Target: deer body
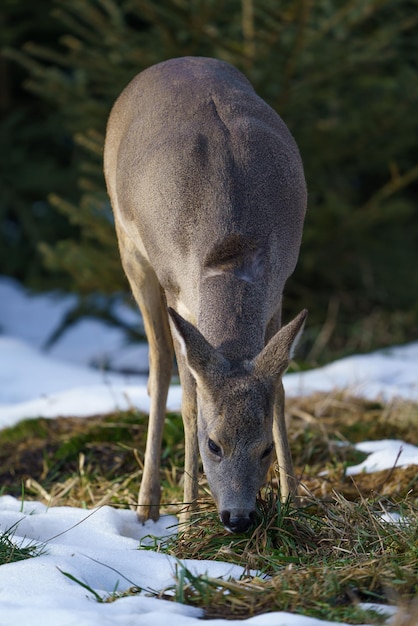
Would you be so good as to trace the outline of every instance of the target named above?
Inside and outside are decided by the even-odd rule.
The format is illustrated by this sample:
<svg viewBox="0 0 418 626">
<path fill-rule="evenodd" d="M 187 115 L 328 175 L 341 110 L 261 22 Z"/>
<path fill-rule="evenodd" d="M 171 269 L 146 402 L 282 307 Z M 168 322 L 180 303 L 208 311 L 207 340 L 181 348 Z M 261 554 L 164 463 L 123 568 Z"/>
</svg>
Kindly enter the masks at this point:
<svg viewBox="0 0 418 626">
<path fill-rule="evenodd" d="M 158 519 L 160 498 L 159 468 L 165 408 L 175 348 L 183 394 L 182 411 L 185 434 L 185 502 L 193 506 L 197 498 L 198 446 L 208 481 L 224 525 L 231 531 L 246 531 L 253 520 L 256 494 L 266 478 L 274 442 L 279 462 L 282 496 L 286 497 L 296 487 L 285 427 L 281 377 L 289 363 L 307 313 L 303 312 L 280 331 L 283 288 L 298 259 L 307 194 L 298 148 L 280 117 L 257 95 L 245 77 L 229 64 L 209 58 L 184 57 L 160 63 L 139 74 L 124 90 L 112 109 L 107 128 L 104 166 L 108 190 L 114 213 L 122 262 L 142 314 L 150 350 L 149 389 L 151 404 L 143 477 L 139 495 L 138 514 L 141 519 Z"/>
</svg>

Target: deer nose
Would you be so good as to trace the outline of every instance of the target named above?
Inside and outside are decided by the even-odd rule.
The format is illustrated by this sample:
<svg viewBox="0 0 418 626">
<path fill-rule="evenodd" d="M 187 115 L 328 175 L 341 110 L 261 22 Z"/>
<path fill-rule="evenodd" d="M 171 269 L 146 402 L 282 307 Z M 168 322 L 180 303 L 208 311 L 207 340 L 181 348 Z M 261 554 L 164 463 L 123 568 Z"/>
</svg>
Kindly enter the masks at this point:
<svg viewBox="0 0 418 626">
<path fill-rule="evenodd" d="M 249 515 L 231 515 L 231 512 L 227 510 L 223 510 L 220 514 L 221 520 L 226 528 L 228 530 L 234 533 L 243 533 L 248 531 L 250 527 L 254 524 L 255 518 L 255 511 L 250 512 Z"/>
</svg>

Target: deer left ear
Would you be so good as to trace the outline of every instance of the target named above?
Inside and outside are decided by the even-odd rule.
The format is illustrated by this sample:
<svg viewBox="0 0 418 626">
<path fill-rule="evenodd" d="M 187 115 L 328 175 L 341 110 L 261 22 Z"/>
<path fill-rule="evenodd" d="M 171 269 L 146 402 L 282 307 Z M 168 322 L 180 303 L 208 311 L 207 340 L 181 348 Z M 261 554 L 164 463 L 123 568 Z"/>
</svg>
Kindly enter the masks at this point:
<svg viewBox="0 0 418 626">
<path fill-rule="evenodd" d="M 305 308 L 288 324 L 280 329 L 271 339 L 260 353 L 253 359 L 253 371 L 256 376 L 260 378 L 272 378 L 282 375 L 288 367 L 294 355 L 298 343 L 302 335 L 308 312 Z"/>
<path fill-rule="evenodd" d="M 174 335 L 180 344 L 182 352 L 185 356 L 189 368 L 196 381 L 208 381 L 215 375 L 229 370 L 229 362 L 207 341 L 199 330 L 174 310 L 170 308 L 168 310 L 172 323 L 172 327 Z"/>
</svg>

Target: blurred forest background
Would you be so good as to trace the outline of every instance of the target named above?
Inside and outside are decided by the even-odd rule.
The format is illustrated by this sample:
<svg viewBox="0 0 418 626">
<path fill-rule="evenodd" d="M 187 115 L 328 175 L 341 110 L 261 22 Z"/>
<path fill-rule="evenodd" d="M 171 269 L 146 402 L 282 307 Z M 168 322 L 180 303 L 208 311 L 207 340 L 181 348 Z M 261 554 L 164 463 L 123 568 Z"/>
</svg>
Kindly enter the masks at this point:
<svg viewBox="0 0 418 626">
<path fill-rule="evenodd" d="M 246 74 L 260 95 L 282 116 L 298 142 L 304 163 L 309 192 L 309 206 L 299 264 L 286 289 L 284 320 L 306 306 L 311 310 L 302 353 L 312 365 L 339 356 L 418 338 L 418 0 L 36 0 L 2 0 L 0 11 L 0 237 L 0 273 L 14 277 L 33 290 L 61 289 L 78 293 L 80 302 L 72 317 L 86 313 L 111 318 L 110 303 L 115 294 L 130 294 L 122 272 L 102 172 L 102 151 L 106 121 L 113 101 L 134 75 L 146 67 L 170 57 L 186 55 L 214 56 L 232 63 Z"/>
</svg>

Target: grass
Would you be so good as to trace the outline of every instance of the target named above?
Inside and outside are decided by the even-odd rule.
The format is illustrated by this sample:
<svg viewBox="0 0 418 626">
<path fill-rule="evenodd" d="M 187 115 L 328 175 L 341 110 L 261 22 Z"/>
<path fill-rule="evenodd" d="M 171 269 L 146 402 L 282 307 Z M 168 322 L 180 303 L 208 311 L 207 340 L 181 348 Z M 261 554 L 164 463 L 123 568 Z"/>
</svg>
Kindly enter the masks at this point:
<svg viewBox="0 0 418 626">
<path fill-rule="evenodd" d="M 344 621 L 348 623 L 380 623 L 381 617 L 365 614 L 359 605 L 359 601 L 395 603 L 412 599 L 418 592 L 418 509 L 411 504 L 402 503 L 405 523 L 397 524 L 383 521 L 380 513 L 384 513 L 390 502 L 384 500 L 351 502 L 336 494 L 333 500 L 325 503 L 313 498 L 303 506 L 282 505 L 270 489 L 259 504 L 265 508 L 259 524 L 250 537 L 242 537 L 237 539 L 213 534 L 213 523 L 194 524 L 176 541 L 171 539 L 159 548 L 182 559 L 191 558 L 222 559 L 242 565 L 245 569 L 243 580 L 236 581 L 222 581 L 203 576 L 196 577 L 185 568 L 180 567 L 174 587 L 168 591 L 175 599 L 204 608 L 206 617 L 228 616 L 236 619 L 276 610 L 296 612 L 324 619 Z M 251 575 L 251 569 L 257 570 L 257 577 Z"/>
<path fill-rule="evenodd" d="M 141 457 L 146 436 L 147 416 L 134 411 L 124 413 L 86 418 L 59 418 L 52 420 L 42 418 L 22 421 L 17 426 L 0 431 L 0 482 L 4 492 L 19 497 L 24 486 L 26 497 L 40 499 L 50 506 L 63 505 L 93 507 L 109 504 L 126 508 L 135 504 L 142 472 Z M 162 479 L 165 490 L 172 494 L 176 504 L 181 500 L 182 489 L 179 483 L 184 456 L 183 445 L 183 430 L 180 415 L 168 414 L 166 422 Z"/>
<path fill-rule="evenodd" d="M 200 507 L 189 528 L 174 539 L 155 542 L 154 548 L 180 559 L 174 586 L 157 594 L 167 599 L 175 599 L 203 608 L 206 617 L 244 618 L 271 611 L 284 610 L 341 622 L 379 624 L 383 619 L 375 613 L 364 612 L 359 603 L 363 601 L 408 605 L 418 593 L 418 467 L 399 468 L 351 477 L 346 476 L 346 467 L 365 458 L 349 444 L 366 439 L 397 438 L 418 445 L 418 405 L 401 402 L 387 405 L 351 398 L 346 394 L 318 395 L 288 401 L 287 410 L 292 419 L 289 434 L 297 472 L 303 484 L 299 505 L 279 502 L 276 474 L 272 471 L 269 485 L 260 495 L 258 503 L 258 524 L 251 534 L 234 536 L 227 534 L 220 523 L 205 482 L 202 478 Z M 122 414 L 83 419 L 31 420 L 0 432 L 0 480 L 5 492 L 20 496 L 23 483 L 26 499 L 37 498 L 52 506 L 65 505 L 92 507 L 108 504 L 125 508 L 134 505 L 142 473 L 142 460 L 146 430 L 146 416 L 133 411 Z M 172 514 L 182 497 L 183 436 L 180 416 L 173 414 L 167 416 L 162 469 L 163 511 Z M 180 563 L 187 558 L 229 561 L 245 567 L 242 580 L 221 580 L 203 576 L 197 577 Z M 401 511 L 405 522 L 398 524 L 383 521 L 381 513 Z"/>
<path fill-rule="evenodd" d="M 12 563 L 24 560 L 33 557 L 39 556 L 44 553 L 44 546 L 34 543 L 26 543 L 23 538 L 16 542 L 15 535 L 16 527 L 12 527 L 5 530 L 0 533 L 0 565 Z"/>
</svg>

